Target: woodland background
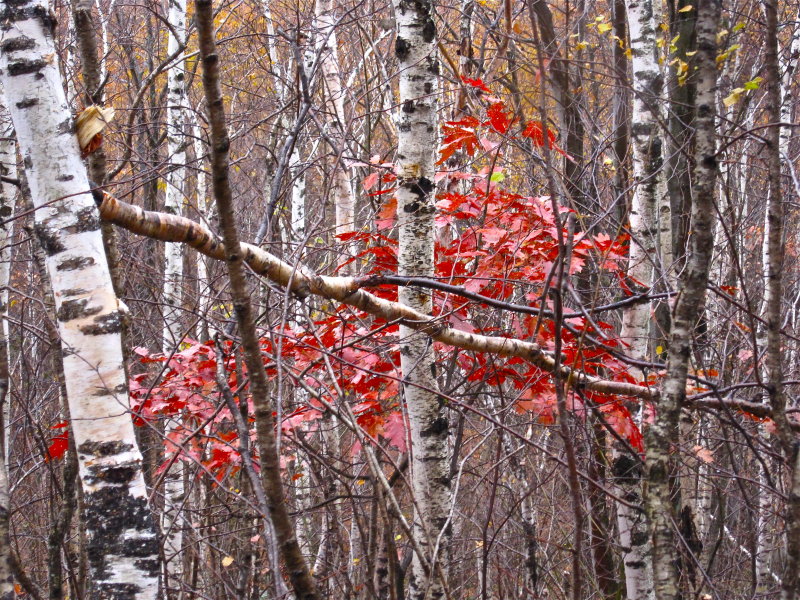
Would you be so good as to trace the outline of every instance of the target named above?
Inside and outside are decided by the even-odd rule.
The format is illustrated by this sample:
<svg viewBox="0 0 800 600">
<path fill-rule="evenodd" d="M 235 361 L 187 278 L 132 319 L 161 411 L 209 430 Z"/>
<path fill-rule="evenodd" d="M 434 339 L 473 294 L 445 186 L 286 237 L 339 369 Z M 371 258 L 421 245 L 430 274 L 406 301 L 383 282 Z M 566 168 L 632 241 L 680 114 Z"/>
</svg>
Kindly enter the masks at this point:
<svg viewBox="0 0 800 600">
<path fill-rule="evenodd" d="M 53 2 L 3 2 L 0 74 L 6 95 L 0 144 L 3 350 L 0 354 L 3 460 L 0 476 L 0 597 L 65 598 L 594 598 L 798 598 L 800 558 L 800 465 L 796 392 L 800 379 L 800 286 L 795 67 L 800 54 L 800 6 L 793 0 L 396 0 L 281 0 Z M 46 215 L 70 194 L 48 189 L 47 155 L 78 151 L 71 126 L 47 140 L 26 124 L 22 77 L 39 75 L 61 87 L 53 102 L 78 118 L 86 173 L 72 193 L 99 204 L 113 290 L 122 302 L 113 327 L 90 333 L 124 348 L 133 433 L 114 437 L 139 489 L 123 477 L 98 485 L 91 469 L 107 450 L 90 451 L 75 422 L 105 423 L 89 402 L 94 388 L 82 379 L 97 366 L 63 339 L 74 314 L 65 311 L 52 238 L 100 226 L 48 224 Z M 250 267 L 239 280 L 225 267 L 233 233 L 260 248 L 240 252 Z M 30 20 L 43 40 L 32 50 L 10 35 Z M 98 496 L 105 488 L 136 496 L 138 509 Z M 24 74 L 14 54 L 47 47 Z"/>
</svg>

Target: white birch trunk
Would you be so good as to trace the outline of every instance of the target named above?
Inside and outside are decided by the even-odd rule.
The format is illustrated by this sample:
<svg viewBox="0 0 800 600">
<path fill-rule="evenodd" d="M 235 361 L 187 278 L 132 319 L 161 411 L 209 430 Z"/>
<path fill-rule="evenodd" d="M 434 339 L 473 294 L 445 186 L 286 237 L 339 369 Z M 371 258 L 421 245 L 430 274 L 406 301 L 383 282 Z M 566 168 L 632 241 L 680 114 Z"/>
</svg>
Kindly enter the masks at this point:
<svg viewBox="0 0 800 600">
<path fill-rule="evenodd" d="M 11 552 L 9 528 L 10 511 L 9 482 L 7 466 L 9 453 L 8 439 L 10 378 L 9 371 L 8 323 L 6 318 L 9 298 L 8 288 L 11 273 L 10 262 L 11 255 L 9 243 L 11 239 L 13 221 L 7 222 L 13 215 L 16 191 L 13 185 L 0 181 L 0 273 L 0 519 L 0 600 L 10 600 L 16 597 L 14 589 L 11 565 Z M 12 178 L 16 176 L 16 148 L 10 115 L 5 107 L 5 99 L 0 85 L 0 175 Z"/>
<path fill-rule="evenodd" d="M 54 290 L 59 332 L 61 336 L 66 387 L 85 500 L 85 525 L 89 540 L 88 553 L 93 575 L 93 598 L 150 600 L 156 597 L 159 570 L 158 544 L 141 469 L 141 455 L 136 447 L 132 421 L 130 417 L 120 335 L 124 311 L 115 297 L 102 243 L 98 214 L 83 164 L 55 58 L 53 20 L 43 0 L 2 5 L 5 27 L 0 44 L 0 75 L 11 112 L 35 207 L 36 229 L 47 256 L 46 265 Z"/>
<path fill-rule="evenodd" d="M 437 137 L 438 79 L 439 69 L 432 1 L 394 0 L 397 29 L 395 50 L 398 61 L 399 80 L 398 143 L 396 166 L 398 177 L 397 210 L 400 229 L 398 264 L 400 275 L 431 277 L 434 272 L 434 155 Z M 415 519 L 416 535 L 432 566 L 428 571 L 415 554 L 410 581 L 410 595 L 413 600 L 443 597 L 447 574 L 447 548 L 450 534 L 447 525 L 451 493 L 449 476 L 448 421 L 443 399 L 439 396 L 432 339 L 400 325 L 403 390 L 411 430 L 412 485 L 418 509 Z M 432 311 L 431 293 L 405 286 L 399 293 L 400 302 L 426 314 Z"/>
<path fill-rule="evenodd" d="M 306 213 L 305 209 L 306 191 L 305 173 L 303 171 L 299 150 L 296 145 L 292 153 L 290 161 L 290 172 L 292 179 L 291 210 L 290 208 L 291 228 L 294 242 L 298 244 L 304 243 L 306 235 Z M 298 251 L 297 258 L 298 260 L 302 258 L 302 253 Z"/>
<path fill-rule="evenodd" d="M 627 5 L 634 89 L 631 136 L 634 190 L 630 215 L 631 240 L 628 275 L 649 289 L 654 283 L 654 267 L 657 263 L 656 212 L 659 171 L 661 156 L 661 139 L 658 120 L 663 80 L 657 60 L 656 34 L 652 0 L 630 0 Z M 635 507 L 617 504 L 617 519 L 624 564 L 627 596 L 628 600 L 648 600 L 654 598 L 653 576 L 651 559 L 652 555 L 648 524 L 643 505 L 642 484 L 643 468 L 634 459 L 618 450 L 614 460 L 614 471 L 620 496 Z M 640 303 L 625 310 L 620 337 L 630 345 L 628 352 L 634 359 L 647 360 L 649 353 L 651 314 L 652 306 L 648 303 Z M 643 373 L 637 372 L 637 378 L 641 378 Z"/>
<path fill-rule="evenodd" d="M 187 174 L 186 163 L 186 92 L 183 54 L 167 72 L 168 87 L 167 96 L 167 134 L 168 172 L 166 177 L 165 212 L 181 216 L 185 195 Z M 164 478 L 164 509 L 162 515 L 162 530 L 164 537 L 165 571 L 165 598 L 181 596 L 171 592 L 181 588 L 183 529 L 180 517 L 185 496 L 183 460 L 175 460 Z M 164 307 L 165 324 L 163 332 L 163 352 L 169 355 L 183 339 L 181 316 L 183 265 L 183 249 L 181 244 L 166 243 L 164 249 Z M 172 27 L 168 33 L 168 56 L 174 55 L 185 41 L 186 31 L 186 0 L 169 0 L 168 21 Z M 180 415 L 174 415 L 167 422 L 165 427 L 167 436 L 176 429 L 181 419 Z M 168 444 L 166 452 L 170 455 L 180 450 Z"/>
<path fill-rule="evenodd" d="M 166 213 L 181 215 L 186 183 L 186 167 L 185 107 L 186 101 L 184 62 L 182 55 L 168 71 L 167 116 L 167 149 L 169 166 L 166 178 L 165 200 L 164 205 Z M 165 243 L 164 287 L 165 323 L 163 338 L 163 351 L 167 353 L 172 351 L 182 338 L 180 315 L 182 268 L 183 259 L 181 244 Z M 168 34 L 168 56 L 174 54 L 184 42 L 186 31 L 186 0 L 169 0 L 168 20 L 172 28 Z"/>
<path fill-rule="evenodd" d="M 204 146 L 201 135 L 201 130 L 195 117 L 192 125 L 194 150 L 196 165 L 196 208 L 202 219 L 206 220 L 208 217 L 207 186 L 204 157 L 205 153 Z M 197 252 L 196 257 L 196 263 L 198 287 L 198 312 L 205 318 L 201 328 L 205 337 L 209 336 L 206 319 L 210 303 L 209 289 L 208 258 Z"/>
<path fill-rule="evenodd" d="M 337 21 L 332 0 L 315 0 L 315 26 L 318 52 L 324 92 L 332 119 L 329 135 L 334 145 L 333 178 L 332 186 L 334 193 L 335 221 L 335 235 L 347 234 L 354 231 L 355 215 L 355 196 L 348 171 L 342 163 L 341 159 L 345 146 L 345 121 L 344 98 L 336 32 Z M 352 257 L 352 243 L 341 243 L 343 250 L 339 258 L 339 265 Z"/>
</svg>

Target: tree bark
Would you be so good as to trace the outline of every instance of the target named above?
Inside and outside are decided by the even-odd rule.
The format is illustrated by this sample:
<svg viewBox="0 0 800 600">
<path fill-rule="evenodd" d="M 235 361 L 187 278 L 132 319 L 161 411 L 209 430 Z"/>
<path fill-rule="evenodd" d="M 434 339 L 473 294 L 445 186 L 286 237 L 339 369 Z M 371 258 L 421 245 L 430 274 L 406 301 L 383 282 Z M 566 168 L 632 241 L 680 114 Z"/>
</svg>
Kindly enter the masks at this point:
<svg viewBox="0 0 800 600">
<path fill-rule="evenodd" d="M 437 120 L 439 63 L 432 0 L 394 0 L 397 29 L 395 50 L 399 71 L 398 147 L 396 161 L 398 184 L 396 192 L 399 231 L 398 275 L 431 277 L 434 272 L 434 154 L 437 143 Z M 432 572 L 427 572 L 418 557 L 414 557 L 409 585 L 412 599 L 439 598 L 445 595 L 449 533 L 450 486 L 448 448 L 449 425 L 444 399 L 439 396 L 433 343 L 428 336 L 416 334 L 408 325 L 400 325 L 403 392 L 411 430 L 412 484 L 418 512 L 415 517 L 415 527 L 419 541 L 427 553 Z M 403 287 L 399 293 L 400 303 L 424 314 L 432 312 L 432 293 Z"/>
<path fill-rule="evenodd" d="M 203 73 L 203 80 L 210 130 L 212 188 L 218 211 L 223 240 L 227 249 L 226 258 L 232 300 L 242 342 L 242 347 L 250 381 L 250 394 L 253 402 L 262 479 L 281 555 L 297 600 L 320 600 L 319 595 L 301 551 L 285 501 L 272 405 L 268 398 L 268 387 L 245 274 L 229 178 L 229 141 L 219 77 L 219 62 L 214 35 L 212 0 L 195 0 L 196 16 Z"/>
<path fill-rule="evenodd" d="M 167 71 L 167 118 L 166 133 L 168 161 L 164 205 L 165 212 L 178 215 L 182 214 L 187 186 L 186 150 L 188 143 L 186 132 L 186 91 L 183 54 L 180 50 L 186 43 L 186 0 L 170 0 L 167 19 L 169 24 L 167 52 L 168 56 L 178 55 L 176 61 Z M 180 590 L 183 567 L 183 526 L 181 522 L 181 513 L 185 498 L 184 481 L 184 462 L 179 459 L 173 461 L 164 478 L 164 507 L 161 519 L 162 531 L 164 536 L 165 574 L 164 584 L 165 598 L 180 597 L 180 593 L 172 593 L 176 587 Z M 162 349 L 165 355 L 170 355 L 183 338 L 181 314 L 183 267 L 183 248 L 181 244 L 167 243 L 164 248 L 164 325 L 162 339 Z M 182 418 L 179 413 L 169 417 L 165 426 L 166 439 L 179 425 Z M 166 452 L 171 456 L 180 449 L 167 443 Z"/>
<path fill-rule="evenodd" d="M 129 409 L 120 335 L 125 313 L 114 293 L 102 243 L 98 215 L 93 202 L 55 60 L 53 29 L 55 22 L 44 1 L 34 1 L 2 5 L 2 20 L 14 25 L 4 30 L 0 47 L 0 70 L 36 209 L 36 229 L 47 255 L 47 268 L 53 285 L 64 359 L 66 387 L 85 498 L 90 561 L 93 573 L 93 598 L 156 598 L 159 567 L 157 536 L 150 511 Z"/>
<path fill-rule="evenodd" d="M 3 180 L 0 184 L 0 218 L 3 222 L 0 226 L 0 476 L 0 600 L 13 600 L 16 596 L 14 588 L 9 528 L 10 510 L 8 467 L 8 457 L 9 453 L 7 431 L 10 413 L 9 406 L 9 393 L 10 389 L 9 366 L 8 324 L 6 317 L 8 310 L 8 288 L 11 272 L 11 255 L 9 243 L 11 239 L 16 189 L 10 184 Z M 10 115 L 5 107 L 6 102 L 2 88 L 0 86 L 0 173 L 3 177 L 12 178 L 16 177 L 16 147 L 13 128 Z"/>
<path fill-rule="evenodd" d="M 656 32 L 652 0 L 636 0 L 627 2 L 627 10 L 633 78 L 633 107 L 630 134 L 634 191 L 629 218 L 631 236 L 628 275 L 648 288 L 653 287 L 655 267 L 657 263 L 656 215 L 657 195 L 661 162 L 660 105 L 663 80 L 657 61 Z M 626 449 L 617 449 L 614 468 L 618 472 L 617 485 L 628 506 L 618 505 L 618 523 L 624 563 L 627 594 L 628 600 L 648 600 L 653 598 L 652 548 L 649 537 L 647 517 L 642 505 L 642 469 L 636 458 L 625 454 Z M 635 359 L 645 361 L 650 357 L 650 331 L 653 307 L 651 303 L 641 303 L 625 309 L 620 337 L 629 344 L 629 354 Z M 643 372 L 637 371 L 637 378 L 643 378 Z M 639 505 L 633 509 L 630 504 Z"/>
<path fill-rule="evenodd" d="M 673 447 L 678 443 L 680 410 L 686 394 L 686 385 L 694 327 L 703 310 L 710 263 L 713 247 L 713 233 L 717 168 L 716 149 L 716 135 L 717 35 L 721 9 L 718 0 L 710 0 L 697 5 L 697 53 L 694 57 L 697 68 L 697 107 L 694 160 L 691 250 L 682 283 L 682 293 L 677 299 L 673 314 L 667 371 L 655 420 L 646 433 L 646 460 L 649 482 L 646 504 L 652 530 L 655 591 L 657 600 L 675 600 L 679 595 L 678 568 L 680 540 L 675 537 L 674 528 L 678 520 L 673 510 L 670 492 Z"/>
</svg>

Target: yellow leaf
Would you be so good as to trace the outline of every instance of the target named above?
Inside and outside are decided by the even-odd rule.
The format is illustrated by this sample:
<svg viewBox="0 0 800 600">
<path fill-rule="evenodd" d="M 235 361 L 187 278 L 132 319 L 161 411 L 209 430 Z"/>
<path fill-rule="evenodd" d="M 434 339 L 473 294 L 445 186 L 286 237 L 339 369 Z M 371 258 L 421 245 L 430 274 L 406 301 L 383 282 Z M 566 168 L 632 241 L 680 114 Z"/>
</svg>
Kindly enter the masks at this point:
<svg viewBox="0 0 800 600">
<path fill-rule="evenodd" d="M 401 534 L 397 534 L 394 539 L 396 540 L 394 541 L 398 541 L 402 539 L 402 535 Z"/>
<path fill-rule="evenodd" d="M 612 25 L 605 23 L 600 23 L 597 25 L 597 29 L 600 34 L 604 34 L 612 29 Z"/>
<path fill-rule="evenodd" d="M 679 13 L 684 13 L 689 12 L 694 9 L 692 5 L 688 5 L 678 10 Z"/>
<path fill-rule="evenodd" d="M 727 108 L 732 106 L 739 101 L 742 95 L 746 91 L 742 87 L 733 89 L 730 95 L 723 99 L 723 105 Z"/>
<path fill-rule="evenodd" d="M 656 347 L 656 353 L 660 355 L 661 354 L 662 354 L 664 350 L 662 346 L 660 346 L 660 345 Z"/>
<path fill-rule="evenodd" d="M 578 42 L 575 47 L 578 50 L 583 50 L 587 48 L 587 44 L 586 43 L 581 41 L 582 42 Z"/>
<path fill-rule="evenodd" d="M 631 48 L 627 48 L 626 50 L 625 48 L 624 54 L 627 59 L 632 60 L 632 52 Z M 658 64 L 663 64 L 663 59 L 659 59 L 661 62 Z"/>
<path fill-rule="evenodd" d="M 222 565 L 223 567 L 227 567 L 231 565 L 234 561 L 234 558 L 230 556 L 227 556 L 222 559 Z"/>
</svg>

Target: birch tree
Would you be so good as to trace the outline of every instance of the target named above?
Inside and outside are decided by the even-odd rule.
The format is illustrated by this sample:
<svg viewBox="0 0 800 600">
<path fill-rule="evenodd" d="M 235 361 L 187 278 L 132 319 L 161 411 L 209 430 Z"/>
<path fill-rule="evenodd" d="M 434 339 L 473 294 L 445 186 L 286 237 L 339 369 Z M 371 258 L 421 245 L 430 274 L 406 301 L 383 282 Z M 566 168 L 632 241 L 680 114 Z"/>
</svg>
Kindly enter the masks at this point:
<svg viewBox="0 0 800 600">
<path fill-rule="evenodd" d="M 186 86 L 185 82 L 183 49 L 186 41 L 186 0 L 169 0 L 168 21 L 169 25 L 167 50 L 168 56 L 177 56 L 176 61 L 167 71 L 167 117 L 166 136 L 167 140 L 168 170 L 166 179 L 164 208 L 166 212 L 181 215 L 187 187 Z M 166 566 L 165 590 L 172 583 L 180 584 L 182 568 L 183 525 L 179 522 L 184 498 L 184 476 L 183 461 L 177 460 L 172 465 L 164 478 L 164 509 L 162 520 Z M 163 332 L 162 351 L 169 356 L 183 337 L 181 317 L 183 266 L 183 253 L 181 244 L 166 243 L 164 251 L 164 284 L 165 322 Z M 178 415 L 169 419 L 166 426 L 166 438 L 177 426 Z M 167 450 L 170 454 L 180 450 L 168 445 Z"/>
<path fill-rule="evenodd" d="M 627 10 L 633 79 L 633 105 L 630 135 L 633 169 L 633 196 L 630 214 L 630 229 L 631 239 L 628 276 L 650 288 L 654 283 L 654 268 L 657 263 L 656 211 L 661 161 L 660 105 L 663 82 L 657 59 L 656 33 L 652 0 L 628 1 Z M 630 600 L 653 598 L 651 547 L 646 516 L 642 506 L 642 467 L 637 457 L 618 455 L 615 459 L 615 472 L 622 497 L 629 505 L 618 504 L 618 525 L 622 547 L 627 594 Z M 651 303 L 641 303 L 628 308 L 624 313 L 620 337 L 629 344 L 629 355 L 636 360 L 648 361 L 650 353 Z M 637 369 L 637 374 L 642 377 L 642 372 Z"/>
<path fill-rule="evenodd" d="M 333 170 L 333 184 L 335 215 L 335 232 L 337 236 L 353 232 L 355 223 L 355 196 L 348 170 L 342 162 L 342 157 L 345 147 L 345 111 L 344 103 L 345 91 L 343 87 L 336 29 L 337 20 L 332 0 L 315 0 L 315 25 L 318 57 L 324 94 L 332 118 L 329 133 L 332 149 L 334 153 Z M 343 256 L 338 259 L 340 263 L 345 262 L 352 255 L 351 243 L 345 243 Z"/>
<path fill-rule="evenodd" d="M 10 398 L 9 352 L 8 335 L 9 330 L 7 317 L 11 268 L 10 262 L 11 258 L 10 246 L 12 230 L 11 218 L 14 212 L 16 189 L 6 181 L 0 181 L 0 218 L 3 222 L 0 226 L 0 321 L 0 391 L 0 600 L 11 600 L 16 597 L 13 582 L 11 565 L 9 480 L 8 475 L 8 455 L 9 451 L 7 434 L 10 414 L 9 406 Z M 0 85 L 0 176 L 13 179 L 16 174 L 16 147 L 11 117 L 5 106 L 6 101 Z"/>
<path fill-rule="evenodd" d="M 435 158 L 439 65 L 433 0 L 415 1 L 399 0 L 394 3 L 397 32 L 395 50 L 399 71 L 399 110 L 396 114 L 398 137 L 396 164 L 398 183 L 396 192 L 399 227 L 398 275 L 429 277 L 433 275 Z M 437 394 L 436 364 L 431 340 L 426 336 L 417 334 L 407 326 L 401 325 L 401 366 L 403 377 L 403 392 L 411 429 L 412 479 L 417 508 L 415 527 L 420 543 L 427 553 L 428 565 L 423 564 L 420 557 L 414 556 L 410 583 L 411 597 L 415 600 L 443 597 L 446 583 L 447 551 L 449 528 L 450 491 L 448 449 L 448 418 L 443 398 Z M 422 313 L 430 314 L 432 310 L 431 293 L 423 289 L 402 288 L 399 293 L 400 302 Z"/>
<path fill-rule="evenodd" d="M 669 478 L 673 467 L 672 446 L 679 438 L 679 422 L 682 403 L 686 395 L 686 385 L 695 324 L 703 309 L 713 246 L 714 207 L 717 175 L 716 142 L 717 36 L 721 7 L 716 0 L 700 3 L 697 9 L 697 52 L 695 56 L 697 72 L 697 107 L 693 185 L 692 226 L 693 234 L 686 269 L 681 281 L 682 294 L 677 300 L 673 311 L 667 371 L 655 420 L 646 433 L 646 461 L 649 483 L 646 505 L 651 524 L 654 558 L 655 595 L 658 600 L 672 600 L 678 597 L 677 555 L 680 542 L 676 539 Z"/>
<path fill-rule="evenodd" d="M 46 265 L 54 289 L 72 428 L 79 457 L 81 482 L 83 487 L 94 598 L 125 598 L 150 599 L 156 596 L 159 567 L 158 544 L 141 469 L 141 456 L 136 446 L 130 418 L 120 336 L 125 309 L 115 297 L 101 239 L 99 220 L 78 146 L 55 59 L 52 17 L 45 2 L 3 3 L 3 30 L 0 45 L 0 74 L 22 154 L 36 211 L 36 231 L 47 255 Z"/>
</svg>

